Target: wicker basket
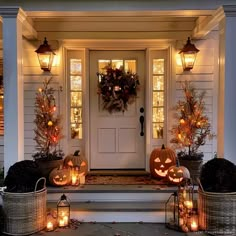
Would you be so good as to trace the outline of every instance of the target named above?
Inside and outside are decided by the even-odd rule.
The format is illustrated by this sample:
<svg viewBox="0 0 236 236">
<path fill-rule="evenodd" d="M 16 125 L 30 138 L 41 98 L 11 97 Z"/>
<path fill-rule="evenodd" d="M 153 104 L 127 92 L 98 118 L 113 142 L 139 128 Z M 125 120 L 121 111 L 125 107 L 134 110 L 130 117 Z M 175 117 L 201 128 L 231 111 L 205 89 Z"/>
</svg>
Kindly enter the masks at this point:
<svg viewBox="0 0 236 236">
<path fill-rule="evenodd" d="M 34 192 L 24 193 L 20 193 L 2 192 L 3 206 L 2 205 L 4 216 L 3 234 L 14 235 L 28 235 L 39 231 L 45 228 L 46 224 L 46 193 L 47 195 L 46 187 L 46 178 L 40 178 L 36 183 Z M 40 181 L 44 181 L 44 187 L 40 190 L 37 191 L 37 186 Z"/>
<path fill-rule="evenodd" d="M 236 192 L 230 193 L 216 193 L 206 192 L 199 188 L 198 193 L 198 201 L 199 223 L 199 228 L 205 231 L 210 234 L 215 235 L 236 235 Z"/>
</svg>

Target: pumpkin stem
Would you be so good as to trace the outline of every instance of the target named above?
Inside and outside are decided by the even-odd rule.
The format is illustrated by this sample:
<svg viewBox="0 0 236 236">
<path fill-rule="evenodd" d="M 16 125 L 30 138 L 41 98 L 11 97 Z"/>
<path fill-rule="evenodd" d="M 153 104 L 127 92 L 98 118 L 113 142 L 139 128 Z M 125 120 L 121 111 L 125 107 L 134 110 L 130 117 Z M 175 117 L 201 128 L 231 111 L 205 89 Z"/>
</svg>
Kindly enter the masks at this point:
<svg viewBox="0 0 236 236">
<path fill-rule="evenodd" d="M 79 156 L 80 154 L 80 150 L 76 150 L 73 155 L 74 156 Z"/>
<path fill-rule="evenodd" d="M 161 149 L 165 149 L 165 145 L 163 143 Z"/>
</svg>

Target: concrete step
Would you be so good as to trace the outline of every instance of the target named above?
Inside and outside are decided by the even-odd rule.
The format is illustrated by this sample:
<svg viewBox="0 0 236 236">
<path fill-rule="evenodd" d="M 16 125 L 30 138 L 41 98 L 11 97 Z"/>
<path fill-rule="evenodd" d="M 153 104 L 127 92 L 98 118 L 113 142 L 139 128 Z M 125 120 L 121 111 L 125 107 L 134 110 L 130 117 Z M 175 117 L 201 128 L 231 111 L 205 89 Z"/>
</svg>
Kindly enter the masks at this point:
<svg viewBox="0 0 236 236">
<path fill-rule="evenodd" d="M 165 203 L 171 193 L 176 190 L 176 187 L 172 187 L 152 185 L 80 185 L 82 186 L 74 187 L 70 186 L 63 188 L 58 188 L 48 187 L 48 192 L 47 196 L 48 204 L 48 208 L 56 209 L 56 204 L 63 192 L 70 200 L 71 204 L 71 217 L 84 222 L 137 222 L 160 223 L 164 223 L 165 219 Z"/>
</svg>

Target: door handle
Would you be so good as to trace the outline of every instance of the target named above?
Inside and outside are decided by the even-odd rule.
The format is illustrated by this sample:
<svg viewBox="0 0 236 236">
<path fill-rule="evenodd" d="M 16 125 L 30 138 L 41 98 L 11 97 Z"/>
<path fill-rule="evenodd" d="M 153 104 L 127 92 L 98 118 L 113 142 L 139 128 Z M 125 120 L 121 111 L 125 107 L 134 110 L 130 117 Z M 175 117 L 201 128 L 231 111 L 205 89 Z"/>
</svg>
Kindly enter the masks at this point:
<svg viewBox="0 0 236 236">
<path fill-rule="evenodd" d="M 139 119 L 141 125 L 141 129 L 140 136 L 144 136 L 144 117 L 142 114 Z"/>
</svg>

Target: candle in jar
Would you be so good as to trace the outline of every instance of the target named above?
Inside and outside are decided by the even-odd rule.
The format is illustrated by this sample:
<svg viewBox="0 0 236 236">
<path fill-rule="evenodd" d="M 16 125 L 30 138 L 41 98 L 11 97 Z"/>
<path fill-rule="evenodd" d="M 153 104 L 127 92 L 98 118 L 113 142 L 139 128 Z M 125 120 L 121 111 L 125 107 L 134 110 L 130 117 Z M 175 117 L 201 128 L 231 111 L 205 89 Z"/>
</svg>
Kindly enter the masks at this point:
<svg viewBox="0 0 236 236">
<path fill-rule="evenodd" d="M 60 219 L 59 222 L 59 227 L 63 227 L 65 225 L 64 220 L 65 219 Z"/>
<path fill-rule="evenodd" d="M 53 229 L 53 224 L 50 220 L 47 224 L 47 231 L 52 231 Z"/>
<path fill-rule="evenodd" d="M 85 175 L 81 175 L 80 178 L 80 184 L 85 184 Z"/>
<path fill-rule="evenodd" d="M 72 175 L 72 185 L 76 185 L 77 180 L 77 176 L 76 175 Z"/>
<path fill-rule="evenodd" d="M 196 221 L 192 221 L 191 224 L 191 231 L 195 232 L 198 231 L 198 225 Z"/>
<path fill-rule="evenodd" d="M 69 216 L 65 216 L 63 217 L 64 225 L 65 226 L 67 226 L 69 222 L 68 217 Z"/>
</svg>

